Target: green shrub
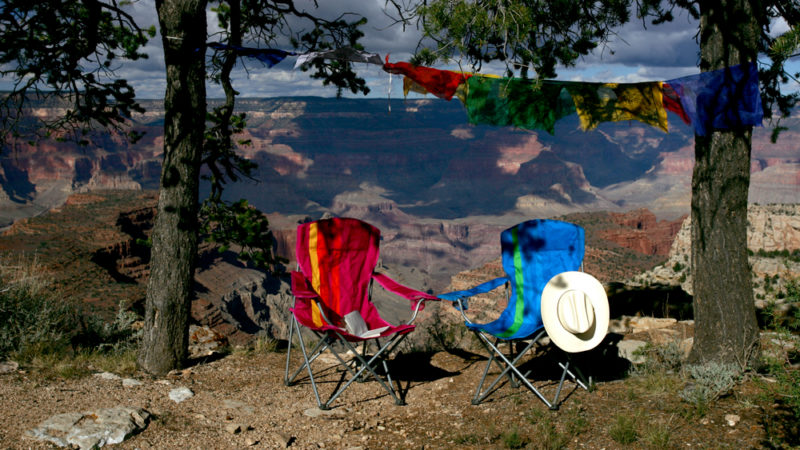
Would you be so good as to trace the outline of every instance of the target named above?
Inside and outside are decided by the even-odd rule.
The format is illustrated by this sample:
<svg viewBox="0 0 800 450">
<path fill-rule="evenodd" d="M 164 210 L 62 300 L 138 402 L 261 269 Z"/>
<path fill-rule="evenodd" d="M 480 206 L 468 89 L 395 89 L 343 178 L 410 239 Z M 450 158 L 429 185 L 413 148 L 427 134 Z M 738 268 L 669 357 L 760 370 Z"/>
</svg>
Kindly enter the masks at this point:
<svg viewBox="0 0 800 450">
<path fill-rule="evenodd" d="M 589 422 L 583 409 L 579 407 L 575 407 L 567 410 L 564 414 L 565 430 L 568 435 L 573 437 L 581 434 L 589 429 Z"/>
<path fill-rule="evenodd" d="M 85 314 L 76 304 L 54 297 L 49 289 L 50 279 L 36 261 L 20 258 L 14 265 L 0 260 L 0 360 L 13 359 L 22 364 L 26 364 L 44 374 L 70 378 L 88 373 L 88 367 L 97 367 L 107 370 L 132 373 L 135 369 L 135 355 L 141 331 L 135 332 L 132 326 L 139 317 L 121 307 L 113 323 L 107 323 L 92 315 Z"/>
<path fill-rule="evenodd" d="M 630 444 L 637 441 L 638 437 L 638 433 L 636 427 L 636 419 L 633 417 L 625 415 L 617 415 L 614 420 L 608 431 L 613 440 L 621 444 Z"/>
<path fill-rule="evenodd" d="M 15 264 L 10 264 L 6 261 L 0 262 L 0 360 L 13 356 L 24 359 L 40 353 L 64 353 L 70 346 L 71 331 L 79 327 L 79 316 L 74 308 L 66 302 L 57 302 L 50 298 L 47 289 L 50 280 L 35 261 L 28 262 L 21 259 Z"/>
<path fill-rule="evenodd" d="M 727 394 L 731 390 L 741 377 L 741 371 L 739 367 L 733 364 L 728 364 L 713 362 L 704 364 L 688 366 L 686 369 L 691 380 L 680 394 L 681 399 L 689 403 L 695 407 L 697 413 L 702 416 L 707 412 L 710 405 L 719 398 Z"/>
<path fill-rule="evenodd" d="M 647 443 L 648 448 L 657 449 L 667 449 L 676 447 L 671 442 L 671 430 L 669 424 L 658 423 L 656 424 L 652 424 L 648 427 L 643 436 L 643 441 Z"/>
<path fill-rule="evenodd" d="M 524 447 L 528 443 L 520 433 L 518 427 L 514 426 L 510 430 L 503 434 L 502 439 L 503 444 L 505 448 L 514 449 L 519 449 Z"/>
<path fill-rule="evenodd" d="M 769 406 L 764 417 L 767 440 L 771 448 L 800 448 L 800 402 L 800 371 L 792 365 L 800 352 L 796 338 L 787 329 L 778 330 L 779 336 L 771 340 L 773 344 L 779 346 L 780 350 L 775 354 L 768 352 L 763 352 L 765 372 L 770 376 L 769 382 L 759 378 L 754 379 L 763 391 L 762 402 Z"/>
<path fill-rule="evenodd" d="M 655 345 L 649 342 L 634 352 L 634 355 L 643 357 L 644 362 L 634 367 L 634 373 L 643 375 L 645 374 L 673 372 L 678 370 L 682 367 L 684 356 L 684 352 L 678 341 L 671 341 L 662 345 Z"/>
</svg>

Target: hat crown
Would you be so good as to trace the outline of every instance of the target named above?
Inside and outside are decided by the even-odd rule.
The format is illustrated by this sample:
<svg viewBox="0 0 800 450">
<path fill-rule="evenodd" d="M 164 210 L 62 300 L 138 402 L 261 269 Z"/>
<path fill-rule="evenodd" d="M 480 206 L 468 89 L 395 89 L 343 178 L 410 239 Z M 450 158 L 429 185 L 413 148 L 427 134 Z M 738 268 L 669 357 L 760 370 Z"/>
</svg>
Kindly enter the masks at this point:
<svg viewBox="0 0 800 450">
<path fill-rule="evenodd" d="M 591 301 L 583 291 L 569 289 L 559 297 L 557 307 L 557 314 L 559 322 L 564 329 L 573 334 L 581 334 L 590 330 L 594 324 L 594 319 L 595 313 Z"/>
</svg>

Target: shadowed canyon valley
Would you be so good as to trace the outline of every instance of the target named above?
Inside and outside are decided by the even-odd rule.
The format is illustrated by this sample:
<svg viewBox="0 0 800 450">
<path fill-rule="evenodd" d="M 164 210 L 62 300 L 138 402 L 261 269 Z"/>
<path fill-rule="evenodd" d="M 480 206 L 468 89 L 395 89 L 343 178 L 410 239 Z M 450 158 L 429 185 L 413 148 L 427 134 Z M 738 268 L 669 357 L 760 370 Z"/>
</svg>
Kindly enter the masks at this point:
<svg viewBox="0 0 800 450">
<path fill-rule="evenodd" d="M 499 256 L 499 234 L 504 228 L 531 218 L 564 217 L 587 228 L 586 270 L 606 282 L 622 282 L 667 261 L 674 241 L 689 210 L 694 139 L 691 129 L 671 115 L 669 134 L 637 122 L 603 123 L 594 131 L 581 131 L 576 115 L 560 120 L 553 133 L 469 124 L 460 102 L 437 100 L 295 98 L 239 99 L 238 110 L 247 114 L 248 126 L 238 139 L 250 142 L 239 151 L 259 166 L 253 180 L 227 185 L 226 195 L 229 200 L 244 198 L 268 215 L 277 240 L 278 253 L 292 260 L 296 223 L 329 215 L 358 217 L 380 227 L 382 262 L 394 277 L 417 288 L 440 293 L 454 283 L 453 276 L 494 265 Z M 133 128 L 146 134 L 134 144 L 115 134 L 96 134 L 85 149 L 68 142 L 18 142 L 4 150 L 0 164 L 0 223 L 6 227 L 1 249 L 34 252 L 45 260 L 55 257 L 51 270 L 58 273 L 67 294 L 113 312 L 119 303 L 135 304 L 143 301 L 143 280 L 147 273 L 147 252 L 135 242 L 149 233 L 158 184 L 163 144 L 163 106 L 158 101 L 144 101 L 145 113 L 132 117 Z M 246 298 L 284 290 L 285 286 L 264 286 L 264 279 L 226 255 L 203 247 L 194 315 L 230 335 L 249 334 L 281 321 L 263 317 Z M 750 204 L 800 204 L 800 117 L 791 117 L 780 124 L 788 128 L 773 145 L 768 126 L 754 130 Z M 800 247 L 800 227 L 788 223 L 789 232 L 778 246 L 792 250 Z M 56 107 L 40 107 L 31 112 L 40 115 L 58 114 Z M 57 259 L 68 252 L 70 261 Z M 278 336 L 283 330 L 266 330 Z"/>
</svg>

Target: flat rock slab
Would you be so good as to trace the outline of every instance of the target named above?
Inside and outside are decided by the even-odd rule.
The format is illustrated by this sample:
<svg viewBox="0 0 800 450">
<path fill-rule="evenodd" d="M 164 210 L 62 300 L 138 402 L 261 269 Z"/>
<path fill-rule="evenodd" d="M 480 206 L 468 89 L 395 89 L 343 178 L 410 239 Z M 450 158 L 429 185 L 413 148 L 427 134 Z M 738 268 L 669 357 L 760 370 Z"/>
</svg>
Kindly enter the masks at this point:
<svg viewBox="0 0 800 450">
<path fill-rule="evenodd" d="M 147 425 L 150 414 L 145 410 L 137 408 L 123 407 L 116 407 L 81 413 L 66 413 L 53 416 L 41 423 L 37 427 L 26 432 L 27 437 L 50 442 L 61 447 L 68 447 L 73 446 L 82 449 L 90 449 L 99 448 L 108 444 L 118 444 L 134 434 L 143 430 Z"/>
</svg>

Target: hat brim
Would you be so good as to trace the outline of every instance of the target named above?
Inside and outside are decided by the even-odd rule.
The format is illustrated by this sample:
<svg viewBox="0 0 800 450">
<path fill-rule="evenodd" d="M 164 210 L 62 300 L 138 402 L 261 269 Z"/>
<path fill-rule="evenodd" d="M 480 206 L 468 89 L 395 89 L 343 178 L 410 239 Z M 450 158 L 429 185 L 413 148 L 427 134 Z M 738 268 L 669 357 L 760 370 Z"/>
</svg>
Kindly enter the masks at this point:
<svg viewBox="0 0 800 450">
<path fill-rule="evenodd" d="M 558 274 L 549 281 L 543 290 L 541 300 L 541 311 L 544 327 L 552 342 L 562 350 L 572 353 L 587 351 L 596 347 L 604 338 L 607 332 L 609 323 L 609 307 L 607 295 L 601 283 L 594 277 L 583 272 L 572 271 Z M 557 310 L 560 297 L 570 291 L 581 291 L 591 303 L 594 311 L 594 320 L 592 325 L 586 332 L 574 334 L 563 327 L 559 319 Z"/>
</svg>

